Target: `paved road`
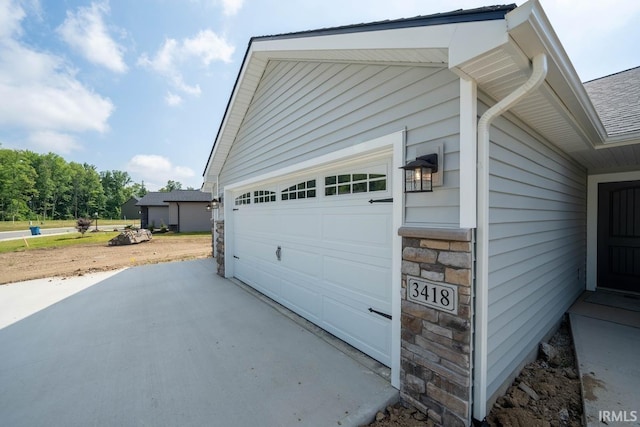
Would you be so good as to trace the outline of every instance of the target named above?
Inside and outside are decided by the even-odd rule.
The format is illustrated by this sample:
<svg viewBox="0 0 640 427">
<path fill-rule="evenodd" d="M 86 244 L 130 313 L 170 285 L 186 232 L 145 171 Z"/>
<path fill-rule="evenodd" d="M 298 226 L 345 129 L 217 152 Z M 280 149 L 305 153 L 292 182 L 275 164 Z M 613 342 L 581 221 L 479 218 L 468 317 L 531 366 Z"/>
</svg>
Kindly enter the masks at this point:
<svg viewBox="0 0 640 427">
<path fill-rule="evenodd" d="M 125 270 L 7 326 L 0 330 L 0 424 L 14 427 L 33 426 L 353 426 L 370 421 L 377 411 L 397 398 L 397 392 L 386 380 L 235 284 L 216 275 L 214 260 L 203 260 L 142 266 Z M 6 301 L 0 291 L 0 312 L 5 304 L 21 304 L 16 298 Z M 25 295 L 30 294 L 28 283 L 6 285 L 23 287 Z M 50 286 L 65 286 L 55 280 Z"/>
<path fill-rule="evenodd" d="M 39 236 L 32 236 L 31 231 L 28 229 L 25 230 L 15 231 L 0 232 L 0 241 L 5 240 L 9 240 L 20 239 L 24 237 L 35 238 Z M 74 233 L 78 231 L 73 227 L 66 227 L 64 228 L 40 228 L 41 235 L 52 235 L 57 234 Z M 112 230 L 116 228 L 121 229 L 126 225 L 116 225 L 102 226 L 98 225 L 100 230 Z M 89 229 L 93 230 L 94 226 Z"/>
</svg>

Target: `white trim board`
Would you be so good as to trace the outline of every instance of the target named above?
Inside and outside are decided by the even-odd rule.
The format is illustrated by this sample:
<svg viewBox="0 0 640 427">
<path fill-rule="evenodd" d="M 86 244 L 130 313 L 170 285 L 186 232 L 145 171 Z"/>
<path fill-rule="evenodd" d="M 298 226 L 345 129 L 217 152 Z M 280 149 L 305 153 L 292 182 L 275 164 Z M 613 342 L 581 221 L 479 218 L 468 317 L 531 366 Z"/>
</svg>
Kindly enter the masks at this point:
<svg viewBox="0 0 640 427">
<path fill-rule="evenodd" d="M 587 248 L 586 271 L 586 290 L 591 291 L 595 291 L 597 287 L 597 248 L 598 216 L 598 184 L 612 182 L 633 181 L 640 180 L 640 171 L 627 172 L 592 175 L 588 176 L 587 191 Z"/>
<path fill-rule="evenodd" d="M 392 177 L 392 195 L 394 200 L 392 212 L 392 294 L 391 305 L 392 309 L 391 358 L 391 384 L 396 388 L 400 389 L 401 305 L 401 273 L 402 239 L 396 231 L 402 226 L 404 209 L 403 172 L 400 168 L 405 162 L 404 156 L 406 131 L 403 130 L 305 161 L 274 171 L 224 186 L 224 206 L 225 228 L 224 238 L 225 254 L 225 277 L 230 278 L 234 276 L 232 256 L 234 252 L 232 235 L 233 223 L 233 193 L 240 191 L 259 182 L 263 183 L 279 180 L 286 176 L 293 176 L 306 174 L 311 171 L 336 166 L 337 163 L 353 161 L 360 162 L 367 158 L 372 159 L 392 155 L 392 169 L 389 173 Z"/>
</svg>

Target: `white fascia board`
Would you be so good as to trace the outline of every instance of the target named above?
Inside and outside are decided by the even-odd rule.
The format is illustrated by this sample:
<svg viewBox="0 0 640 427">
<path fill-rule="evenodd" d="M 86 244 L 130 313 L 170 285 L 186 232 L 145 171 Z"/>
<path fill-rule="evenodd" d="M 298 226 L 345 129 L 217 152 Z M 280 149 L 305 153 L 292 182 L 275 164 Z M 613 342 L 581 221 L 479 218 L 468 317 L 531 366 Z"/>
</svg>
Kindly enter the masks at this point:
<svg viewBox="0 0 640 427">
<path fill-rule="evenodd" d="M 604 143 L 607 137 L 605 129 L 577 73 L 538 0 L 531 0 L 507 14 L 506 18 L 509 34 L 518 47 L 531 59 L 540 53 L 545 53 L 549 59 L 549 72 L 546 80 L 553 90 L 572 113 L 590 144 L 594 147 Z"/>
<path fill-rule="evenodd" d="M 321 36 L 305 36 L 286 38 L 259 40 L 253 42 L 254 52 L 263 54 L 270 52 L 279 53 L 301 51 L 346 50 L 391 49 L 410 49 L 447 48 L 459 24 L 444 24 L 431 26 L 357 32 L 340 34 L 333 34 Z"/>
<path fill-rule="evenodd" d="M 245 56 L 245 60 L 238 76 L 237 82 L 232 93 L 218 134 L 214 143 L 213 149 L 204 173 L 204 180 L 207 181 L 207 176 L 218 176 L 220 172 L 230 148 L 231 142 L 235 137 L 235 133 L 237 129 L 233 131 L 234 136 L 231 139 L 228 134 L 228 122 L 234 110 L 239 107 L 237 100 L 238 95 L 245 86 L 245 76 L 248 69 L 262 66 L 253 62 L 253 46 L 250 45 Z M 248 104 L 240 107 L 242 108 L 248 108 Z M 221 160 L 219 156 L 223 157 Z"/>
</svg>

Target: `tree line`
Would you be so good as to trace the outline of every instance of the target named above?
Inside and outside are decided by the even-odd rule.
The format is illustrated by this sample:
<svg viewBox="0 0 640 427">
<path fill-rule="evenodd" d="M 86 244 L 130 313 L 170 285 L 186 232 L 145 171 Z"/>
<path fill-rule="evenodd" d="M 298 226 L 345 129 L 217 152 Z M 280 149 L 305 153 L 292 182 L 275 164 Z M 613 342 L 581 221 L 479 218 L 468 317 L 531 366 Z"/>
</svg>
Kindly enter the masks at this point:
<svg viewBox="0 0 640 427">
<path fill-rule="evenodd" d="M 148 192 L 143 182 L 135 184 L 127 172 L 118 170 L 98 171 L 95 166 L 87 163 L 68 162 L 60 156 L 53 153 L 41 154 L 25 150 L 0 149 L 0 220 L 32 220 L 43 221 L 51 219 L 75 219 L 85 217 L 94 217 L 96 212 L 100 218 L 120 218 L 121 205 L 132 196 L 142 197 Z M 160 191 L 170 191 L 183 188 L 180 182 L 170 180 Z"/>
</svg>

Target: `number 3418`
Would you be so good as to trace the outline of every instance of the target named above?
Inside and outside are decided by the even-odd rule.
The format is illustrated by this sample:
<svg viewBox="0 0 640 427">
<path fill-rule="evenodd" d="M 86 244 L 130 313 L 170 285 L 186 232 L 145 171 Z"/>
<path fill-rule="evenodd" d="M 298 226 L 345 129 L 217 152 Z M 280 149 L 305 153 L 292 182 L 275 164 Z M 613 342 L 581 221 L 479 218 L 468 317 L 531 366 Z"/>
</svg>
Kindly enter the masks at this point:
<svg viewBox="0 0 640 427">
<path fill-rule="evenodd" d="M 407 295 L 408 299 L 417 303 L 433 307 L 450 313 L 457 314 L 457 287 L 446 284 L 439 284 L 427 281 L 422 279 L 410 277 L 408 281 Z"/>
</svg>

